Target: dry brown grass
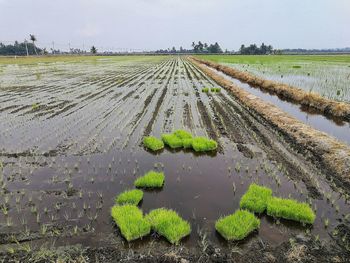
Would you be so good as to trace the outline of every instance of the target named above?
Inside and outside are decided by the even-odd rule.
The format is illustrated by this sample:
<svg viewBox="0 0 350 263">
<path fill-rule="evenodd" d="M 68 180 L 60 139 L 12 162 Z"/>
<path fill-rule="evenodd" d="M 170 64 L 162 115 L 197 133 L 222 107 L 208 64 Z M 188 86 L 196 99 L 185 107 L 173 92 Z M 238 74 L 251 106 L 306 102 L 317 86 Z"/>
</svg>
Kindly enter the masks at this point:
<svg viewBox="0 0 350 263">
<path fill-rule="evenodd" d="M 274 105 L 261 99 L 238 87 L 230 81 L 219 75 L 202 64 L 192 58 L 188 59 L 199 68 L 203 72 L 220 85 L 228 90 L 232 91 L 233 95 L 244 105 L 258 114 L 273 127 L 283 134 L 287 135 L 292 142 L 300 148 L 312 153 L 317 161 L 317 165 L 321 164 L 328 174 L 336 176 L 336 179 L 339 179 L 343 185 L 350 188 L 350 147 L 325 133 L 315 129 L 294 118 Z"/>
<path fill-rule="evenodd" d="M 191 59 L 211 67 L 248 84 L 252 86 L 258 87 L 269 92 L 277 95 L 283 98 L 302 105 L 316 109 L 326 115 L 342 118 L 346 120 L 350 120 L 350 104 L 348 103 L 335 101 L 333 100 L 327 99 L 318 94 L 314 92 L 307 92 L 299 88 L 277 82 L 264 79 L 255 76 L 249 73 L 240 71 L 217 63 L 200 59 L 195 57 L 191 57 Z"/>
</svg>

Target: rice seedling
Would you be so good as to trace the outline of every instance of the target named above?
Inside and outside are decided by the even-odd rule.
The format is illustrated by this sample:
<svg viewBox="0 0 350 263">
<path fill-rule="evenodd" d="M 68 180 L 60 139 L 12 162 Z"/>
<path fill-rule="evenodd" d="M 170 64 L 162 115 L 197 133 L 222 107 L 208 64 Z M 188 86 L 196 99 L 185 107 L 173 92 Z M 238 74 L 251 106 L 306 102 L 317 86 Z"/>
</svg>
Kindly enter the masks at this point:
<svg viewBox="0 0 350 263">
<path fill-rule="evenodd" d="M 125 205 L 121 206 L 113 206 L 111 210 L 111 215 L 119 228 L 122 234 L 127 241 L 131 241 L 142 237 L 149 234 L 151 229 L 150 223 L 145 219 L 141 210 L 135 206 L 131 205 Z"/>
<path fill-rule="evenodd" d="M 162 134 L 161 139 L 162 137 L 163 142 L 171 148 L 174 149 L 183 147 L 183 143 L 182 139 L 177 136 L 174 134 Z"/>
<path fill-rule="evenodd" d="M 221 88 L 216 87 L 212 87 L 214 88 L 211 88 L 211 92 L 220 92 L 221 90 Z"/>
<path fill-rule="evenodd" d="M 207 93 L 209 92 L 209 88 L 207 87 L 203 88 L 202 87 L 202 92 Z"/>
<path fill-rule="evenodd" d="M 135 189 L 133 190 L 129 190 L 125 191 L 117 196 L 115 201 L 116 201 L 117 204 L 122 205 L 127 204 L 134 205 L 138 205 L 140 201 L 141 201 L 143 197 L 143 193 L 141 190 Z"/>
<path fill-rule="evenodd" d="M 216 230 L 228 241 L 235 240 L 241 240 L 248 236 L 252 232 L 260 227 L 260 220 L 254 216 L 254 214 L 249 212 L 245 210 L 237 210 L 234 214 L 221 218 L 215 222 L 215 226 Z"/>
<path fill-rule="evenodd" d="M 143 176 L 136 179 L 134 183 L 135 186 L 141 188 L 160 188 L 163 186 L 164 182 L 164 177 L 165 179 L 164 173 L 160 172 L 153 171 L 149 171 Z"/>
<path fill-rule="evenodd" d="M 313 224 L 316 217 L 315 213 L 313 211 L 307 203 L 302 203 L 292 199 L 286 199 L 274 197 L 269 199 L 267 206 L 267 214 L 274 217 L 279 217 L 296 221 L 304 223 Z"/>
<path fill-rule="evenodd" d="M 164 144 L 162 140 L 160 140 L 157 138 L 152 136 L 148 136 L 143 139 L 143 143 L 146 148 L 152 150 L 152 151 L 156 151 L 160 150 L 164 148 Z"/>
<path fill-rule="evenodd" d="M 240 208 L 245 209 L 247 209 L 253 212 L 261 213 L 265 211 L 267 204 L 268 200 L 272 197 L 272 190 L 269 188 L 261 186 L 258 185 L 253 183 L 249 186 L 248 190 L 242 197 L 240 201 Z"/>
<path fill-rule="evenodd" d="M 173 133 L 174 135 L 183 140 L 186 139 L 190 139 L 192 138 L 192 134 L 184 130 L 178 129 L 180 130 L 175 130 Z"/>
<path fill-rule="evenodd" d="M 146 215 L 146 218 L 151 225 L 152 229 L 158 233 L 166 238 L 170 243 L 174 244 L 178 244 L 181 239 L 186 236 L 190 234 L 191 230 L 191 227 L 189 223 L 181 218 L 175 211 L 168 209 L 163 208 L 159 208 L 151 211 L 150 213 Z"/>
<path fill-rule="evenodd" d="M 217 142 L 216 142 L 213 140 L 203 137 L 194 137 L 192 141 L 192 148 L 197 152 L 199 152 L 212 151 L 217 149 Z"/>
</svg>

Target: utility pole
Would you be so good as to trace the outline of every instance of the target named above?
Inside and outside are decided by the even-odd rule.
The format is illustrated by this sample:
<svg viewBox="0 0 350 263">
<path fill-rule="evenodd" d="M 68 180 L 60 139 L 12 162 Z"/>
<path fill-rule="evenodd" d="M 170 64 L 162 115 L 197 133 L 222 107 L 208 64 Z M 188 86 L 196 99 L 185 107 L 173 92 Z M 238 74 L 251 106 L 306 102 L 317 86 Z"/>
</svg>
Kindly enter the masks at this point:
<svg viewBox="0 0 350 263">
<path fill-rule="evenodd" d="M 52 53 L 54 54 L 55 50 L 54 47 L 55 49 L 54 45 L 54 41 L 52 41 Z"/>
<path fill-rule="evenodd" d="M 27 56 L 29 56 L 29 54 L 27 45 L 27 41 L 26 38 L 24 42 L 25 44 Z"/>
</svg>

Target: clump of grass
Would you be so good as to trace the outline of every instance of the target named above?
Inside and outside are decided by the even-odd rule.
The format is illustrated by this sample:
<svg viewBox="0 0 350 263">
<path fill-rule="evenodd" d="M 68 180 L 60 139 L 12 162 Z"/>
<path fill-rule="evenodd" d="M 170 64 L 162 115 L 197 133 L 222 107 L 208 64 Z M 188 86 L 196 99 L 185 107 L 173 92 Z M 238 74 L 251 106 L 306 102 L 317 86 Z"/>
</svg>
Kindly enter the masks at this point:
<svg viewBox="0 0 350 263">
<path fill-rule="evenodd" d="M 202 87 L 202 92 L 208 93 L 209 92 L 209 88 L 207 87 L 203 88 Z"/>
<path fill-rule="evenodd" d="M 217 147 L 217 142 L 216 142 L 213 140 L 203 137 L 194 137 L 192 141 L 192 147 L 196 152 L 211 151 L 216 149 Z"/>
<path fill-rule="evenodd" d="M 143 139 L 143 143 L 145 146 L 147 148 L 153 151 L 157 151 L 162 149 L 164 148 L 164 144 L 162 140 L 160 140 L 157 138 L 153 136 L 148 136 Z"/>
<path fill-rule="evenodd" d="M 117 196 L 116 199 L 116 203 L 120 205 L 128 204 L 133 205 L 138 205 L 139 203 L 143 198 L 143 193 L 141 190 L 135 189 L 133 190 L 129 190 L 125 191 Z"/>
<path fill-rule="evenodd" d="M 269 199 L 267 206 L 267 214 L 271 216 L 285 218 L 283 219 L 288 219 L 304 223 L 312 224 L 316 217 L 315 213 L 313 211 L 307 203 L 302 203 L 292 199 L 286 199 L 274 197 Z"/>
<path fill-rule="evenodd" d="M 117 205 L 112 207 L 111 211 L 111 215 L 118 226 L 122 234 L 127 241 L 131 241 L 142 237 L 149 234 L 151 229 L 150 223 L 145 219 L 141 210 L 137 207 L 133 205 L 129 205 L 117 206 Z"/>
<path fill-rule="evenodd" d="M 292 68 L 298 69 L 302 67 L 299 65 L 294 65 L 293 64 Z"/>
<path fill-rule="evenodd" d="M 227 240 L 242 240 L 252 232 L 260 227 L 260 220 L 254 216 L 254 214 L 249 212 L 245 210 L 237 210 L 234 214 L 221 218 L 216 221 L 215 227 L 218 232 Z"/>
<path fill-rule="evenodd" d="M 187 138 L 189 139 L 184 139 L 182 140 L 183 144 L 183 147 L 186 148 L 192 148 L 192 143 L 193 139 L 191 138 Z"/>
<path fill-rule="evenodd" d="M 268 201 L 272 196 L 272 190 L 269 188 L 261 186 L 255 184 L 251 184 L 248 189 L 248 190 L 242 197 L 240 201 L 240 208 L 247 209 L 253 212 L 261 213 L 264 212 L 267 206 Z"/>
<path fill-rule="evenodd" d="M 163 186 L 164 182 L 164 177 L 165 179 L 164 173 L 160 172 L 153 171 L 149 171 L 143 176 L 136 179 L 134 183 L 135 186 L 141 188 L 159 188 Z"/>
<path fill-rule="evenodd" d="M 170 243 L 174 244 L 178 244 L 181 239 L 186 236 L 190 234 L 191 230 L 191 227 L 189 223 L 181 218 L 175 211 L 168 209 L 163 208 L 159 208 L 151 211 L 146 217 L 146 218 L 151 225 L 152 229 L 158 233 L 166 238 Z"/>
<path fill-rule="evenodd" d="M 211 88 L 211 92 L 220 92 L 221 90 L 221 88 L 216 87 L 212 87 L 214 88 Z"/>
<path fill-rule="evenodd" d="M 39 109 L 40 105 L 37 103 L 33 103 L 32 106 L 32 110 L 35 110 Z"/>
<path fill-rule="evenodd" d="M 180 138 L 174 134 L 162 134 L 162 136 L 161 136 L 164 143 L 165 144 L 174 149 L 183 147 L 183 143 L 181 138 Z"/>
</svg>

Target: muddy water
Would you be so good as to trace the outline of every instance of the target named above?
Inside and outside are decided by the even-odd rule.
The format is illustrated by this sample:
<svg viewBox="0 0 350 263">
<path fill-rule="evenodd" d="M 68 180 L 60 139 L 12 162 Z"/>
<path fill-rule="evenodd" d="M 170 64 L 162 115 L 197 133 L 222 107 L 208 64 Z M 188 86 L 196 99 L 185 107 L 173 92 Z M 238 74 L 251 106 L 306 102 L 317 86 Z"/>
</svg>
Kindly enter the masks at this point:
<svg viewBox="0 0 350 263">
<path fill-rule="evenodd" d="M 249 84 L 244 83 L 217 70 L 211 69 L 220 75 L 228 79 L 241 88 L 249 92 L 266 101 L 270 102 L 289 114 L 301 121 L 313 127 L 318 130 L 323 131 L 344 142 L 350 145 L 350 123 L 348 122 L 333 118 L 333 119 L 328 118 L 317 112 L 313 111 L 310 109 L 281 99 L 277 96 L 269 93 L 258 88 L 250 86 Z"/>
<path fill-rule="evenodd" d="M 297 159 L 293 166 L 281 157 L 284 153 L 266 143 L 265 137 L 274 133 L 264 132 L 261 125 L 224 90 L 216 94 L 201 93 L 201 88 L 216 85 L 190 63 L 178 57 L 165 58 L 160 61 L 135 62 L 131 63 L 101 61 L 94 65 L 75 65 L 75 72 L 70 65 L 63 64 L 59 66 L 63 71 L 68 67 L 73 77 L 68 80 L 63 76 L 44 75 L 38 80 L 32 80 L 31 86 L 19 88 L 9 81 L 0 88 L 0 100 L 12 99 L 19 109 L 31 104 L 30 97 L 46 105 L 57 105 L 60 100 L 67 101 L 67 106 L 21 110 L 5 109 L 0 113 L 1 125 L 1 160 L 3 164 L 2 188 L 0 202 L 7 212 L 0 213 L 1 233 L 12 233 L 20 241 L 32 239 L 42 243 L 52 235 L 57 239 L 56 244 L 79 243 L 90 245 L 112 244 L 123 241 L 109 214 L 116 195 L 124 190 L 132 188 L 134 179 L 151 169 L 164 171 L 166 176 L 165 186 L 159 191 L 146 191 L 140 207 L 146 212 L 159 207 L 173 208 L 192 225 L 192 234 L 182 242 L 185 246 L 195 247 L 205 232 L 210 241 L 225 248 L 228 244 L 215 232 L 214 225 L 218 217 L 232 213 L 239 208 L 239 200 L 252 181 L 271 187 L 276 195 L 310 202 L 317 211 L 316 223 L 311 227 L 283 220 L 277 221 L 265 215 L 261 215 L 261 228 L 244 242 L 237 244 L 243 249 L 252 241 L 257 239 L 277 245 L 289 239 L 293 235 L 308 232 L 329 242 L 333 228 L 350 212 L 350 206 L 339 193 L 333 191 L 328 182 L 316 173 L 311 179 L 299 173 Z M 219 152 L 211 155 L 199 155 L 189 151 L 172 151 L 167 149 L 157 154 L 148 153 L 141 145 L 142 137 L 149 134 L 157 136 L 183 127 L 196 135 L 210 136 L 219 142 Z M 133 243 L 131 247 L 147 246 L 155 237 L 149 237 L 142 241 Z M 24 79 L 30 78 L 26 68 L 22 68 Z M 329 220 L 329 227 L 324 229 L 324 220 Z M 10 106 L 11 102 L 7 101 L 3 109 Z M 162 239 L 156 239 L 163 244 L 167 243 Z"/>
</svg>

